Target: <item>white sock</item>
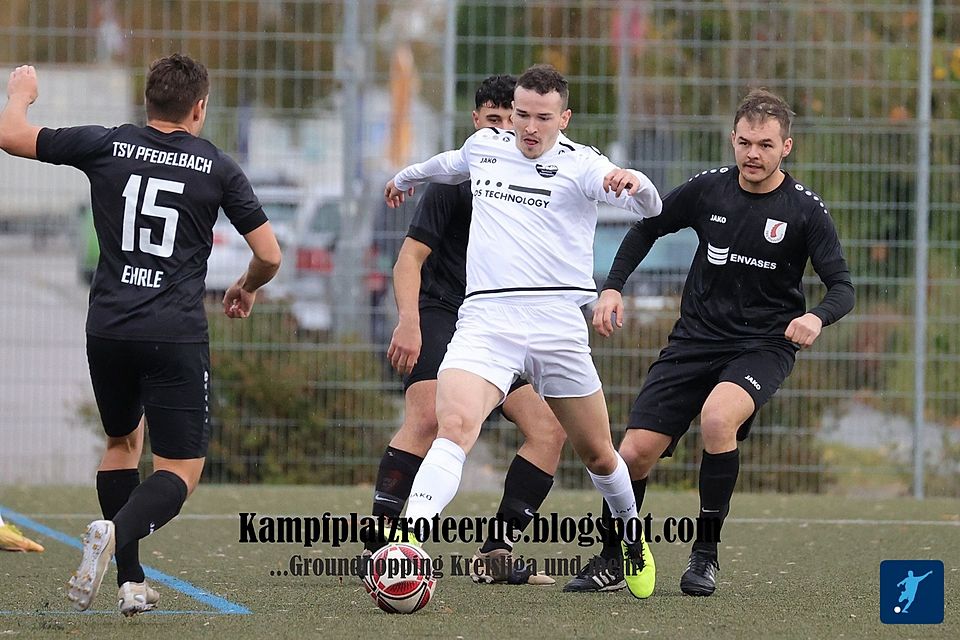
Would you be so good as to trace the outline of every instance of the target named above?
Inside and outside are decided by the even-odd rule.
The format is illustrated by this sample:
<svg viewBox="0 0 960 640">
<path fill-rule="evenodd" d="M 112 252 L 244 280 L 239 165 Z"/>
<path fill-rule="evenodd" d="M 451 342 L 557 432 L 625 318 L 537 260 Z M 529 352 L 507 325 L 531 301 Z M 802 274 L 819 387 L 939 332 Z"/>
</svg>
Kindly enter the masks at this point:
<svg viewBox="0 0 960 640">
<path fill-rule="evenodd" d="M 428 520 L 441 513 L 457 493 L 466 456 L 462 448 L 451 440 L 443 438 L 436 438 L 423 460 L 413 482 L 406 510 L 406 517 L 412 525 L 422 518 Z"/>
<path fill-rule="evenodd" d="M 620 454 L 615 452 L 617 459 L 617 466 L 611 475 L 601 476 L 588 471 L 595 487 L 601 492 L 609 507 L 613 516 L 620 519 L 624 525 L 624 542 L 633 543 L 640 532 L 637 509 L 628 469 Z"/>
</svg>

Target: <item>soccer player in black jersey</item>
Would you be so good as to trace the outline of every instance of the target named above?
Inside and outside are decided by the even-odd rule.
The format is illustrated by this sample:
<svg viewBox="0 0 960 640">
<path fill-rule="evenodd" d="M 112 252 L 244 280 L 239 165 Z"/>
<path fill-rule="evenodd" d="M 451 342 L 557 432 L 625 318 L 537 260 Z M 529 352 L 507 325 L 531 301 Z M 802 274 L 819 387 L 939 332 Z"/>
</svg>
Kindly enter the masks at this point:
<svg viewBox="0 0 960 640">
<path fill-rule="evenodd" d="M 8 101 L 0 117 L 0 148 L 13 155 L 77 167 L 90 181 L 93 214 L 101 255 L 91 286 L 87 322 L 87 355 L 93 387 L 108 444 L 97 474 L 97 491 L 104 519 L 92 522 L 86 530 L 80 567 L 69 582 L 68 597 L 83 611 L 91 605 L 114 554 L 117 560 L 120 610 L 127 617 L 155 607 L 160 595 L 146 584 L 138 555 L 138 541 L 164 525 L 176 515 L 200 479 L 209 437 L 209 356 L 207 324 L 203 303 L 206 266 L 212 244 L 212 229 L 221 208 L 250 245 L 253 255 L 246 272 L 228 289 L 222 303 L 226 316 L 245 319 L 254 307 L 257 290 L 275 276 L 281 260 L 280 248 L 258 200 L 240 167 L 213 144 L 198 137 L 205 120 L 210 86 L 205 66 L 177 53 L 153 62 L 145 82 L 146 127 L 127 124 L 113 128 L 85 126 L 50 129 L 29 124 L 27 110 L 38 96 L 37 75 L 32 66 L 21 66 L 12 72 L 8 83 Z M 141 483 L 138 469 L 146 419 L 155 472 Z"/>
<path fill-rule="evenodd" d="M 456 185 L 430 184 L 423 194 L 394 267 L 394 288 L 399 317 L 387 354 L 393 367 L 404 375 L 405 419 L 382 457 L 374 493 L 373 515 L 397 520 L 409 496 L 412 482 L 437 433 L 436 394 L 438 369 L 455 330 L 459 307 L 463 302 L 466 286 L 466 252 L 472 208 L 472 195 L 469 181 Z M 512 546 L 521 531 L 528 525 L 550 491 L 566 435 L 548 406 L 525 380 L 516 382 L 501 407 L 504 415 L 517 424 L 526 439 L 511 464 L 504 481 L 504 492 L 490 536 L 470 563 L 470 575 L 477 583 L 552 584 L 553 578 L 513 568 Z M 510 130 L 515 76 L 497 75 L 486 78 L 475 93 L 474 128 L 489 127 Z M 375 551 L 378 541 L 367 541 L 367 551 Z"/>
<path fill-rule="evenodd" d="M 605 337 L 623 322 L 622 286 L 658 238 L 686 227 L 693 227 L 701 240 L 685 283 L 679 319 L 658 359 L 653 363 L 631 411 L 620 453 L 628 465 L 639 510 L 649 474 L 659 457 L 669 457 L 694 418 L 700 413 L 704 447 L 699 475 L 700 517 L 716 534 L 711 540 L 696 540 L 680 586 L 687 595 L 709 596 L 715 591 L 718 569 L 717 542 L 739 471 L 738 440 L 745 439 L 758 409 L 777 391 L 794 366 L 796 351 L 813 344 L 823 327 L 837 321 L 854 307 L 854 290 L 835 228 L 823 199 L 781 169 L 782 160 L 792 151 L 791 110 L 781 98 L 765 90 L 750 91 L 736 112 L 731 138 L 737 165 L 704 171 L 666 195 L 661 216 L 637 221 L 623 240 L 594 312 L 593 325 Z M 622 588 L 621 577 L 602 570 L 618 563 L 618 548 L 608 543 L 601 554 L 608 562 L 596 562 L 566 585 L 564 591 L 606 591 Z M 820 303 L 807 311 L 801 280 L 809 259 L 827 290 Z"/>
</svg>

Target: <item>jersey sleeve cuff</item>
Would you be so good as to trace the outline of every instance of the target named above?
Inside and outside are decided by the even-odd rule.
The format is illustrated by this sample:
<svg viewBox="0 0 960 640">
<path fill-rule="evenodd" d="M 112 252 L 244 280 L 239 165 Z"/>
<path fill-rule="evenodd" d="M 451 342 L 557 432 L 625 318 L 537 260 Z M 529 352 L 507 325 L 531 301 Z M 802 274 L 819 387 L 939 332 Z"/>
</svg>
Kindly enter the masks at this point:
<svg viewBox="0 0 960 640">
<path fill-rule="evenodd" d="M 241 219 L 232 221 L 233 225 L 242 236 L 253 231 L 269 221 L 262 208 L 260 208 L 250 214 L 245 216 Z"/>
</svg>

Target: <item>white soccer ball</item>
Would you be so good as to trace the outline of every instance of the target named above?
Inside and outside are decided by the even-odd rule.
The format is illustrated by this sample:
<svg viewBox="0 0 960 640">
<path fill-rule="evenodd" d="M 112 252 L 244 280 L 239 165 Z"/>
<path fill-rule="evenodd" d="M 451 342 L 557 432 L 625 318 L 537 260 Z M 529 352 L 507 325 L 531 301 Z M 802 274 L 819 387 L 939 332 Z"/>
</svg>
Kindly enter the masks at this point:
<svg viewBox="0 0 960 640">
<path fill-rule="evenodd" d="M 379 550 L 371 556 L 363 582 L 367 591 L 380 609 L 389 613 L 413 613 L 424 607 L 430 600 L 436 585 L 436 579 L 433 575 L 431 558 L 422 548 L 406 543 L 391 543 Z"/>
</svg>

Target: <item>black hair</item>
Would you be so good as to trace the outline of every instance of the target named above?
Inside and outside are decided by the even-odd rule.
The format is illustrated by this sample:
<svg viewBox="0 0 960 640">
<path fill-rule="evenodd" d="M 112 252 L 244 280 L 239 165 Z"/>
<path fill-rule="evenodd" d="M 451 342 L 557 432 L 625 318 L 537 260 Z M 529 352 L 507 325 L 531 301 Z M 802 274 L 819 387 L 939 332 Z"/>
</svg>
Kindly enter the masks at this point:
<svg viewBox="0 0 960 640">
<path fill-rule="evenodd" d="M 477 110 L 489 104 L 496 108 L 511 109 L 517 80 L 515 76 L 503 74 L 489 76 L 483 80 L 476 91 L 475 100 L 475 106 Z"/>
<path fill-rule="evenodd" d="M 564 77 L 550 64 L 538 64 L 530 67 L 521 75 L 517 82 L 517 86 L 526 89 L 535 91 L 538 95 L 545 95 L 554 91 L 560 95 L 562 102 L 562 107 L 566 109 L 569 93 L 568 84 Z"/>
<path fill-rule="evenodd" d="M 183 54 L 177 53 L 158 59 L 151 64 L 146 80 L 145 95 L 146 110 L 148 119 L 170 122 L 179 122 L 188 116 L 196 103 L 209 94 L 209 80 L 207 70 L 204 65 Z"/>
</svg>

